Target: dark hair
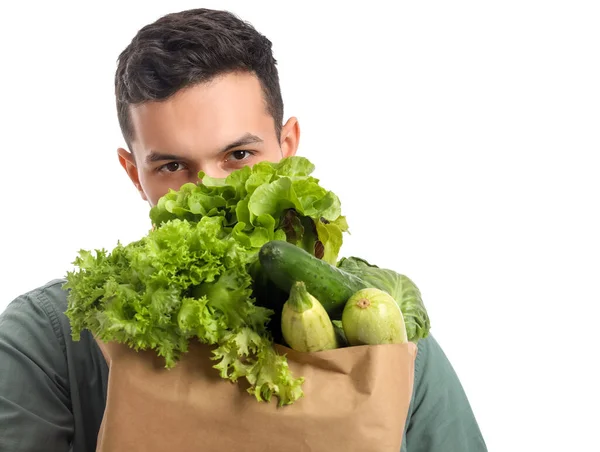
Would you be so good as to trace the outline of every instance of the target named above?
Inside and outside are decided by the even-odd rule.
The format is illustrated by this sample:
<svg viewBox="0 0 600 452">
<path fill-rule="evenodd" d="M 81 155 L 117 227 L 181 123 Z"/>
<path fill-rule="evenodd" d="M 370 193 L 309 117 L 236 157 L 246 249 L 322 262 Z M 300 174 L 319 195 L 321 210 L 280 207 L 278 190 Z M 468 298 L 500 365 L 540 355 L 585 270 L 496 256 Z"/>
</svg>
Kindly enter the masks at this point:
<svg viewBox="0 0 600 452">
<path fill-rule="evenodd" d="M 171 13 L 140 29 L 131 42 L 119 56 L 115 80 L 115 89 L 118 118 L 122 133 L 130 149 L 134 135 L 129 106 L 151 101 L 164 100 L 184 88 L 210 80 L 219 75 L 241 70 L 255 74 L 259 80 L 264 94 L 267 110 L 274 120 L 276 135 L 280 136 L 283 119 L 283 105 L 276 62 L 273 56 L 271 42 L 251 25 L 229 12 L 201 8 Z"/>
</svg>

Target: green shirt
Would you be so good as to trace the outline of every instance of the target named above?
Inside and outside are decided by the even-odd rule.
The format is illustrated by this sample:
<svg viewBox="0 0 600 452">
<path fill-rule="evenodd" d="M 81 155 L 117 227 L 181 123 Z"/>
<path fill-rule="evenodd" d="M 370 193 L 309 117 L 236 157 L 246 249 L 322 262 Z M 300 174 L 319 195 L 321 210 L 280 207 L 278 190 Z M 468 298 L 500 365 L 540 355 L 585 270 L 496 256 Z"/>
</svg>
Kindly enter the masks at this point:
<svg viewBox="0 0 600 452">
<path fill-rule="evenodd" d="M 66 293 L 61 287 L 64 281 L 56 280 L 15 299 L 0 316 L 0 452 L 30 452 L 42 450 L 50 452 L 95 452 L 97 435 L 105 408 L 108 369 L 100 350 L 90 334 L 82 334 L 80 342 L 72 342 L 68 318 L 64 314 L 67 307 Z M 451 365 L 436 341 L 432 336 L 420 341 L 415 366 L 415 383 L 401 452 L 483 452 L 487 449 L 463 389 Z"/>
</svg>

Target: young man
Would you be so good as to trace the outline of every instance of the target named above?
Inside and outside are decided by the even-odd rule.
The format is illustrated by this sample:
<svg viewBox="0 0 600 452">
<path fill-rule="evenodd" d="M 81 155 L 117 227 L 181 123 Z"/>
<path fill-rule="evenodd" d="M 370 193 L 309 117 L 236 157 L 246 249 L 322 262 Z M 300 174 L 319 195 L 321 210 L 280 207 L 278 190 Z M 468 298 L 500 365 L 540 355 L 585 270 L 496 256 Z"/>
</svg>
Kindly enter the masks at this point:
<svg viewBox="0 0 600 452">
<path fill-rule="evenodd" d="M 295 117 L 283 122 L 283 107 L 276 64 L 271 52 L 271 43 L 250 26 L 226 12 L 200 9 L 168 15 L 142 29 L 120 56 L 115 80 L 118 117 L 128 149 L 118 149 L 119 161 L 144 200 L 153 206 L 170 188 L 177 189 L 185 182 L 195 182 L 200 169 L 215 177 L 224 177 L 232 170 L 264 160 L 275 161 L 296 154 L 300 131 Z M 52 452 L 90 452 L 94 450 L 105 404 L 108 369 L 99 349 L 90 335 L 83 334 L 80 342 L 72 342 L 68 320 L 64 314 L 67 306 L 66 294 L 61 288 L 63 281 L 53 281 L 15 299 L 0 317 L 0 452 L 30 452 L 42 450 Z M 421 342 L 416 362 L 414 392 L 407 421 L 402 450 L 410 452 L 481 452 L 486 448 L 464 391 L 449 362 L 432 336 Z"/>
</svg>

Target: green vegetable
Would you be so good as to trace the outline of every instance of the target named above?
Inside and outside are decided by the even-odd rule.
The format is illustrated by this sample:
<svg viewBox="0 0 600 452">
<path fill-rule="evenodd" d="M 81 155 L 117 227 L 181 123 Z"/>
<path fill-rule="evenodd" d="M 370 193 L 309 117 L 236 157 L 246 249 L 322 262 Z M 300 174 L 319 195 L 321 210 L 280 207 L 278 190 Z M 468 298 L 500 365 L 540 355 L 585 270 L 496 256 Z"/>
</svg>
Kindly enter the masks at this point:
<svg viewBox="0 0 600 452">
<path fill-rule="evenodd" d="M 306 286 L 301 280 L 292 285 L 289 298 L 283 306 L 281 327 L 284 339 L 292 349 L 302 352 L 314 352 L 335 349 L 339 345 L 334 327 L 327 313 L 320 302 L 306 290 Z"/>
<path fill-rule="evenodd" d="M 213 179 L 200 174 L 203 183 L 183 185 L 179 191 L 170 191 L 149 212 L 155 228 L 141 239 L 126 245 L 119 243 L 110 253 L 105 250 L 81 251 L 74 262 L 78 269 L 67 273 L 68 309 L 66 313 L 71 323 L 73 339 L 79 341 L 81 330 L 88 329 L 101 340 L 124 343 L 135 349 L 151 349 L 164 358 L 166 368 L 172 368 L 194 338 L 213 347 L 214 366 L 223 378 L 236 381 L 243 376 L 250 385 L 248 391 L 260 401 L 276 396 L 280 405 L 292 403 L 302 396 L 303 379 L 293 377 L 284 356 L 278 355 L 273 347 L 273 337 L 267 327 L 275 312 L 260 305 L 253 292 L 255 277 L 259 279 L 258 249 L 270 240 L 288 238 L 299 244 L 308 244 L 333 260 L 339 250 L 339 234 L 347 228 L 337 196 L 319 186 L 318 180 L 309 176 L 315 167 L 304 158 L 292 157 L 276 163 L 263 162 L 231 173 L 225 180 Z M 289 219 L 312 227 L 289 229 Z M 329 232 L 321 237 L 318 230 Z"/>
<path fill-rule="evenodd" d="M 332 320 L 332 323 L 334 327 L 336 334 L 338 342 L 338 348 L 340 348 L 345 347 L 349 345 L 343 329 L 343 325 L 341 321 L 342 320 Z"/>
<path fill-rule="evenodd" d="M 364 280 L 368 285 L 385 291 L 395 299 L 399 306 L 403 315 L 409 341 L 414 342 L 427 337 L 430 330 L 430 319 L 423 303 L 419 289 L 412 280 L 405 276 L 388 269 L 383 269 L 369 263 L 365 260 L 357 257 L 341 258 L 338 264 L 339 268 Z"/>
<path fill-rule="evenodd" d="M 150 219 L 157 226 L 170 220 L 179 219 L 196 222 L 204 216 L 224 216 L 223 226 L 244 246 L 257 251 L 264 244 L 271 240 L 284 240 L 303 248 L 308 252 L 335 264 L 342 244 L 342 234 L 348 230 L 347 222 L 341 214 L 341 204 L 337 196 L 319 185 L 319 180 L 309 175 L 314 171 L 314 165 L 305 158 L 294 156 L 282 160 L 276 164 L 264 161 L 256 164 L 251 168 L 247 166 L 230 174 L 226 179 L 215 179 L 200 173 L 201 184 L 185 183 L 178 191 L 170 190 L 150 211 Z"/>
<path fill-rule="evenodd" d="M 374 288 L 366 288 L 358 291 L 349 299 L 345 306 L 342 317 L 342 323 L 346 338 L 351 346 L 366 345 L 395 344 L 404 343 L 408 341 L 403 315 L 397 303 L 387 292 Z"/>
<path fill-rule="evenodd" d="M 358 277 L 344 271 L 314 256 L 300 248 L 284 241 L 269 241 L 260 249 L 259 258 L 262 268 L 277 287 L 289 293 L 294 283 L 302 280 L 306 285 L 308 291 L 317 298 L 331 317 L 336 319 L 340 316 L 346 302 L 357 290 L 367 287 L 367 284 Z"/>
</svg>

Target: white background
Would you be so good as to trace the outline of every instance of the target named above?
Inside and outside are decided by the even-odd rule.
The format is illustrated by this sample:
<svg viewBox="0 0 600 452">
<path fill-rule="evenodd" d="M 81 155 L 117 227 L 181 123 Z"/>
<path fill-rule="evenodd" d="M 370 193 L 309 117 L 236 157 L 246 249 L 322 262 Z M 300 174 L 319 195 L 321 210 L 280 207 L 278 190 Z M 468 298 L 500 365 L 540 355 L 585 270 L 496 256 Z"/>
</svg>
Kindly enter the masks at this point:
<svg viewBox="0 0 600 452">
<path fill-rule="evenodd" d="M 65 273 L 79 248 L 108 248 L 137 238 L 148 230 L 147 208 L 117 162 L 116 148 L 122 144 L 114 107 L 113 80 L 116 57 L 140 27 L 167 12 L 201 6 L 230 9 L 251 22 L 272 40 L 282 79 L 286 116 L 297 115 L 303 131 L 299 153 L 314 161 L 323 184 L 339 195 L 352 230 L 342 254 L 355 254 L 408 275 L 420 286 L 433 323 L 432 331 L 445 350 L 463 383 L 491 451 L 585 451 L 597 448 L 599 380 L 596 332 L 600 294 L 600 221 L 598 217 L 600 116 L 600 16 L 596 1 L 404 2 L 399 6 L 371 0 L 359 6 L 330 2 L 160 1 L 122 1 L 114 6 L 57 1 L 2 4 L 0 12 L 1 163 L 1 271 L 0 311 L 17 296 Z"/>
</svg>

